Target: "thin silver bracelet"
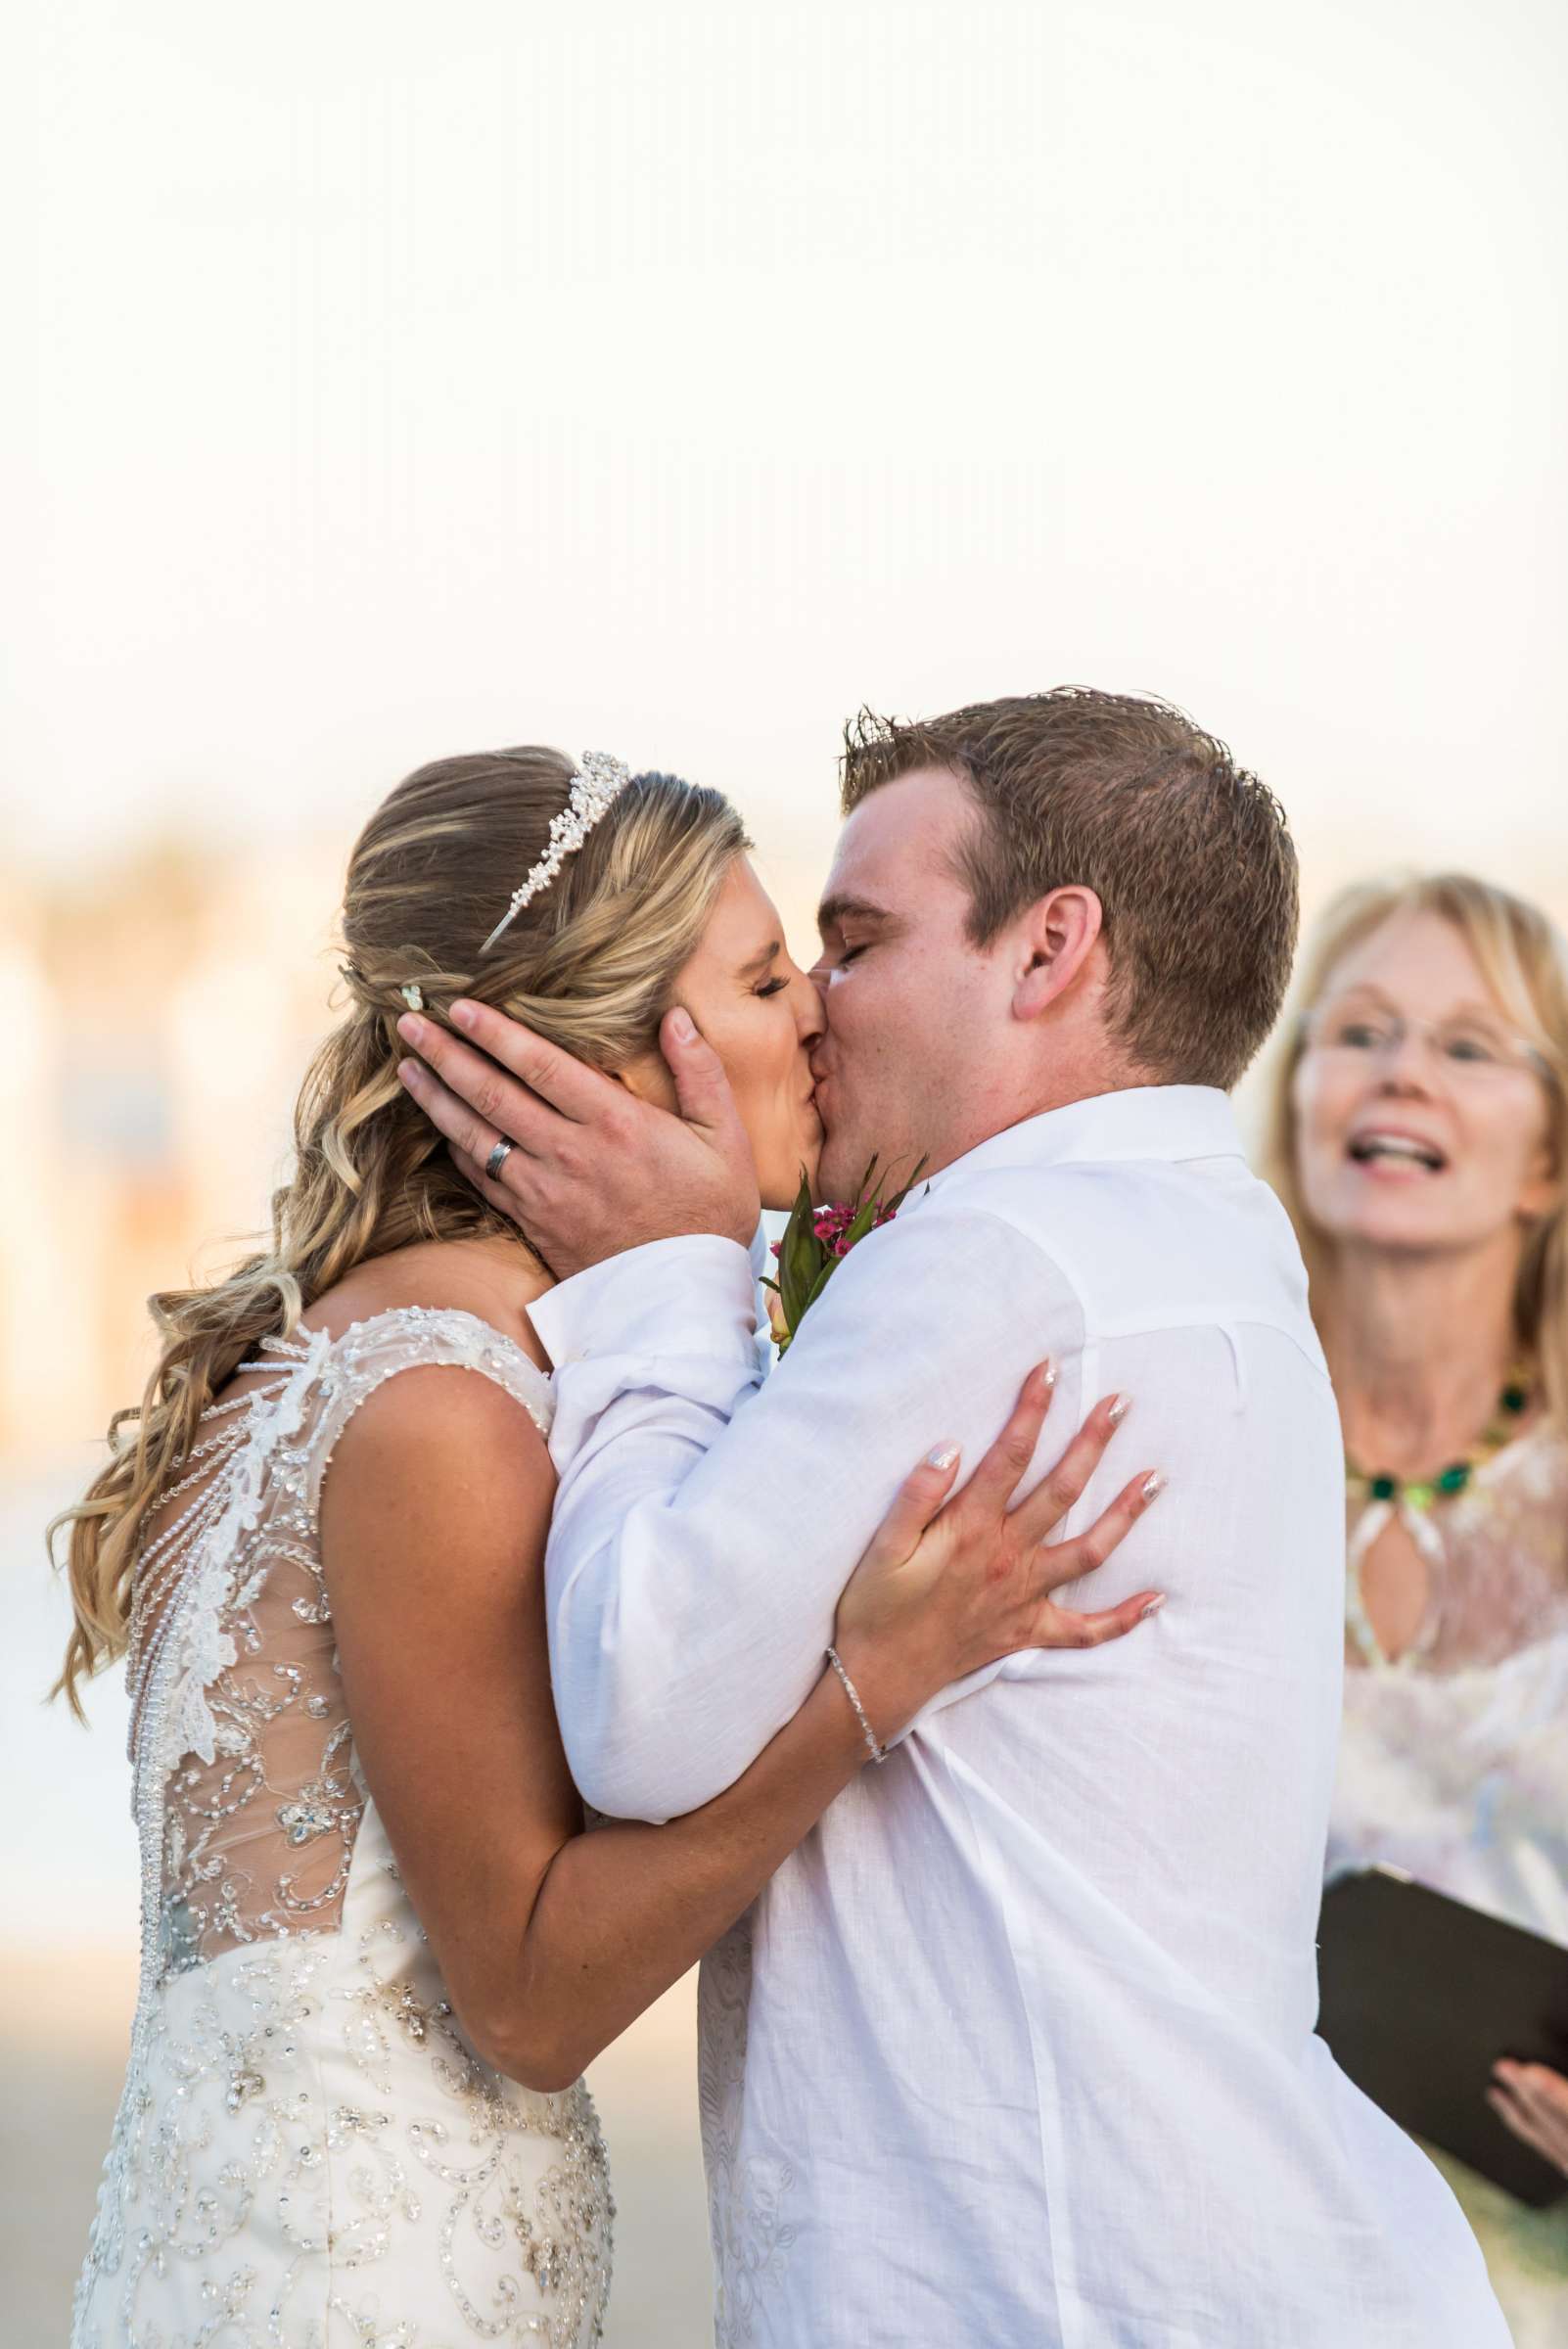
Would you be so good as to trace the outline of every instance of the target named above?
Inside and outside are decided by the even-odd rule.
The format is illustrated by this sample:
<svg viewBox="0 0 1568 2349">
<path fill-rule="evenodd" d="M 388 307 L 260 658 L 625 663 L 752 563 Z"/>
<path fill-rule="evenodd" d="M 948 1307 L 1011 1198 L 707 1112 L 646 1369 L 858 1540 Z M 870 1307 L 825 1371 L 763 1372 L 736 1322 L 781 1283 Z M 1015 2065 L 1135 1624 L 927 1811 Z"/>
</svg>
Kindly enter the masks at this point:
<svg viewBox="0 0 1568 2349">
<path fill-rule="evenodd" d="M 881 1765 L 888 1757 L 888 1749 L 879 1743 L 869 1722 L 857 1691 L 835 1647 L 830 1645 L 825 1651 L 827 1660 L 840 1680 L 858 1722 L 872 1762 Z"/>
</svg>

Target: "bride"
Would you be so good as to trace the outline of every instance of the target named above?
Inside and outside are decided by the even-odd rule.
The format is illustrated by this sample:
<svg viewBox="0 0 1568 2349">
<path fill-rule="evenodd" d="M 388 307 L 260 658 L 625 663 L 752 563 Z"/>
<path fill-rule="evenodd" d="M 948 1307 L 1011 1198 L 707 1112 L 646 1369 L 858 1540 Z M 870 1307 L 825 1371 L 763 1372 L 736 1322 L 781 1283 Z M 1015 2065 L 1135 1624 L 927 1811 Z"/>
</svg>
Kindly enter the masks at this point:
<svg viewBox="0 0 1568 2349">
<path fill-rule="evenodd" d="M 614 2206 L 583 2067 L 722 1933 L 884 1739 L 949 1681 L 1019 1645 L 1080 1645 L 1130 1630 L 1152 1594 L 1096 1617 L 1067 1616 L 1049 1598 L 1144 1506 L 1138 1482 L 1080 1540 L 1037 1546 L 1086 1482 L 1112 1432 L 1102 1405 L 1040 1492 L 1008 1513 L 1048 1402 L 1049 1377 L 1035 1374 L 1001 1442 L 960 1492 L 950 1449 L 912 1473 L 839 1602 L 835 1662 L 744 1776 L 703 1811 L 662 1826 L 583 1821 L 552 1715 L 540 1576 L 552 1497 L 550 1368 L 529 1319 L 550 1273 L 458 1173 L 397 1079 L 397 1017 L 470 995 L 499 1005 L 646 1097 L 669 1098 L 658 1024 L 678 1000 L 720 1054 L 744 1115 L 765 1203 L 787 1205 L 821 1145 L 806 1053 L 819 1027 L 815 990 L 790 960 L 728 802 L 672 778 L 531 748 L 437 761 L 394 789 L 352 852 L 343 913 L 348 1007 L 308 1073 L 296 1114 L 296 1169 L 274 1200 L 272 1244 L 217 1285 L 155 1298 L 161 1355 L 139 1408 L 115 1419 L 111 1459 L 65 1526 L 76 1618 L 61 1687 L 127 1653 L 144 1947 L 128 2072 L 74 2310 L 75 2349 L 442 2349 L 482 2339 L 574 2349 L 601 2337 Z"/>
</svg>

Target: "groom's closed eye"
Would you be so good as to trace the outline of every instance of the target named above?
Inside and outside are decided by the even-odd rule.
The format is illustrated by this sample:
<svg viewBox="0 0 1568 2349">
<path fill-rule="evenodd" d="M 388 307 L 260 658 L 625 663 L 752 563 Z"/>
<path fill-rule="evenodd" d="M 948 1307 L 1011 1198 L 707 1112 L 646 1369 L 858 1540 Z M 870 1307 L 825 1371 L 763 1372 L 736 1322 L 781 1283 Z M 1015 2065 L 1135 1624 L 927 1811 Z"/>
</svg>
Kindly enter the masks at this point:
<svg viewBox="0 0 1568 2349">
<path fill-rule="evenodd" d="M 873 944 L 886 938 L 898 926 L 885 908 L 867 900 L 846 895 L 826 898 L 818 909 L 817 924 L 824 951 L 819 966 L 843 970 Z"/>
</svg>

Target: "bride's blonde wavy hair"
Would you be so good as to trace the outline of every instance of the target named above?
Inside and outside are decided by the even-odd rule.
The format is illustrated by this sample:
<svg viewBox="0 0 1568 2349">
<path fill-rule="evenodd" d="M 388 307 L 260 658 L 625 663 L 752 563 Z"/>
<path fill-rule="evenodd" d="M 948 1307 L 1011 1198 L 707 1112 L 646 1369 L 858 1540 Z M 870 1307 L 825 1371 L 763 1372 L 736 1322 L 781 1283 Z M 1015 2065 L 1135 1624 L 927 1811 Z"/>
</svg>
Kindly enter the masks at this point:
<svg viewBox="0 0 1568 2349">
<path fill-rule="evenodd" d="M 1518 896 L 1473 875 L 1452 872 L 1374 879 L 1345 888 L 1324 908 L 1307 945 L 1293 990 L 1303 1011 L 1317 1002 L 1340 960 L 1395 915 L 1428 913 L 1445 920 L 1467 944 L 1500 1008 L 1539 1054 L 1557 1195 L 1554 1205 L 1525 1235 L 1514 1300 L 1515 1332 L 1520 1349 L 1537 1362 L 1546 1410 L 1559 1427 L 1568 1427 L 1568 942 L 1542 909 Z M 1321 1294 L 1332 1274 L 1333 1245 L 1308 1216 L 1298 1177 L 1294 1080 L 1306 1045 L 1299 1015 L 1285 1027 L 1273 1063 L 1266 1115 L 1262 1170 L 1291 1215 L 1312 1283 Z"/>
<path fill-rule="evenodd" d="M 515 1231 L 468 1186 L 395 1075 L 405 987 L 418 986 L 427 1015 L 439 1019 L 463 996 L 499 1006 L 576 1057 L 613 1073 L 653 1045 L 678 971 L 696 948 L 729 869 L 749 845 L 737 810 L 719 794 L 660 773 L 634 777 L 564 868 L 481 957 L 512 892 L 544 853 L 550 824 L 568 801 L 574 762 L 551 749 L 524 748 L 435 761 L 407 777 L 373 815 L 350 855 L 342 915 L 347 1008 L 309 1065 L 296 1108 L 294 1173 L 273 1197 L 271 1243 L 214 1285 L 161 1293 L 149 1300 L 161 1349 L 140 1404 L 115 1413 L 109 1432 L 112 1456 L 82 1498 L 49 1527 L 51 1549 L 62 1531 L 75 1621 L 56 1688 L 81 1717 L 80 1683 L 124 1650 L 141 1527 L 193 1450 L 203 1412 L 264 1337 L 291 1335 L 303 1313 L 359 1264 L 418 1241 Z"/>
</svg>

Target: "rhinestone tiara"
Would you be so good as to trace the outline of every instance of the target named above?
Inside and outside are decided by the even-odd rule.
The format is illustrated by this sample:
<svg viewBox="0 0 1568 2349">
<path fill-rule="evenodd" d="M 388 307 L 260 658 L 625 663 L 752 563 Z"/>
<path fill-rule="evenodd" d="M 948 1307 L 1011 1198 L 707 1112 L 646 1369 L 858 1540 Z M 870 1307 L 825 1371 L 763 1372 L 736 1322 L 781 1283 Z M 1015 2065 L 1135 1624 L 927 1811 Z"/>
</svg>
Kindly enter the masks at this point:
<svg viewBox="0 0 1568 2349">
<path fill-rule="evenodd" d="M 609 753 L 585 752 L 574 775 L 567 804 L 552 821 L 544 853 L 510 899 L 507 910 L 479 951 L 484 956 L 530 900 L 559 875 L 569 855 L 577 851 L 632 777 L 626 765 Z"/>
</svg>

